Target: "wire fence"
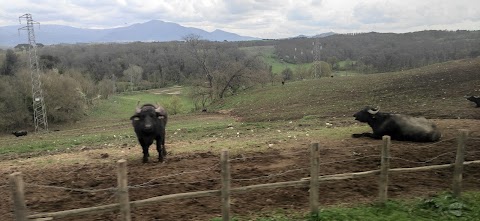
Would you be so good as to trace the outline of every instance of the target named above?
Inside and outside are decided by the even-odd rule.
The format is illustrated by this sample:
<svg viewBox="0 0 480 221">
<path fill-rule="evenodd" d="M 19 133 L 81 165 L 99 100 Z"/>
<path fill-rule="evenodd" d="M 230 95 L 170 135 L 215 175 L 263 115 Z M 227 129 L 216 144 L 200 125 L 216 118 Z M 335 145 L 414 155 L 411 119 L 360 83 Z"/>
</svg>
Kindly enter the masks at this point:
<svg viewBox="0 0 480 221">
<path fill-rule="evenodd" d="M 151 187 L 172 185 L 189 184 L 201 183 L 202 182 L 217 181 L 221 178 L 211 178 L 202 180 L 186 182 L 180 182 L 158 183 L 159 181 L 184 175 L 199 174 L 210 171 L 218 170 L 219 163 L 217 163 L 205 169 L 198 170 L 184 171 L 177 173 L 170 174 L 153 178 L 146 182 L 140 184 L 130 185 L 127 188 L 132 189 L 147 188 Z M 117 191 L 116 187 L 96 189 L 92 188 L 89 189 L 75 188 L 61 186 L 38 184 L 25 182 L 27 186 L 46 189 L 48 188 L 62 190 L 79 192 L 92 193 L 107 191 Z M 271 178 L 281 176 L 289 173 L 301 171 L 308 171 L 310 167 L 306 167 L 302 168 L 287 170 L 272 174 L 249 178 L 232 178 L 233 181 L 250 181 Z M 392 160 L 399 160 L 411 163 L 420 164 L 427 164 L 443 156 L 453 155 L 458 151 L 449 151 L 423 161 L 415 161 L 399 157 L 387 157 Z M 359 160 L 371 158 L 381 158 L 380 153 L 375 155 L 370 155 L 349 159 L 331 161 L 319 163 L 319 166 L 323 166 L 327 165 L 358 161 Z M 261 155 L 244 157 L 240 157 L 229 159 L 229 162 L 241 161 L 242 162 L 252 159 L 258 159 L 278 157 L 280 155 L 276 154 L 277 155 Z M 300 153 L 305 154 L 310 154 L 309 151 L 302 150 L 300 151 L 287 152 L 290 157 Z M 467 154 L 480 153 L 480 151 L 466 151 Z M 5 188 L 9 185 L 2 185 L 0 188 Z M 424 145 L 428 147 L 432 145 Z"/>
<path fill-rule="evenodd" d="M 286 153 L 282 153 L 263 155 L 243 155 L 228 159 L 228 151 L 222 152 L 221 161 L 203 169 L 185 171 L 156 177 L 142 183 L 126 186 L 121 190 L 120 186 L 108 188 L 90 188 L 86 189 L 28 183 L 24 183 L 20 173 L 11 174 L 13 194 L 15 202 L 15 217 L 30 219 L 72 216 L 80 214 L 79 209 L 49 213 L 27 215 L 22 187 L 46 189 L 91 193 L 105 192 L 113 195 L 101 201 L 110 202 L 115 196 L 120 199 L 121 194 L 128 194 L 128 190 L 173 185 L 192 185 L 207 182 L 221 189 L 174 194 L 159 196 L 143 200 L 122 202 L 95 207 L 83 208 L 81 214 L 87 213 L 95 213 L 116 210 L 120 209 L 122 214 L 129 209 L 130 205 L 137 207 L 145 206 L 150 204 L 172 199 L 181 199 L 208 196 L 221 196 L 222 202 L 222 210 L 229 210 L 229 199 L 230 195 L 254 190 L 292 186 L 301 187 L 310 186 L 311 189 L 318 187 L 318 182 L 333 180 L 349 179 L 369 175 L 380 174 L 379 201 L 384 202 L 386 198 L 386 192 L 388 188 L 388 173 L 400 172 L 417 171 L 454 167 L 454 193 L 459 194 L 459 182 L 461 183 L 461 170 L 457 169 L 465 165 L 480 163 L 480 160 L 464 162 L 465 154 L 474 155 L 480 151 L 465 151 L 466 133 L 462 132 L 464 139 L 460 136 L 457 150 L 442 153 L 424 160 L 416 161 L 400 157 L 390 156 L 390 138 L 386 139 L 382 147 L 382 154 L 375 154 L 345 159 L 338 159 L 319 163 L 321 149 L 313 146 L 308 150 L 290 151 Z M 299 166 L 294 163 L 285 167 L 295 167 L 265 175 L 243 178 L 231 173 L 230 164 L 241 163 L 258 160 L 273 159 L 277 157 L 296 159 L 298 155 L 309 156 L 311 160 L 310 166 Z M 381 161 L 381 169 L 352 173 L 323 175 L 319 175 L 318 168 L 333 164 L 342 164 L 347 162 L 364 161 L 366 159 L 376 159 L 368 162 L 376 162 Z M 231 188 L 231 182 L 256 181 L 288 176 L 292 174 L 306 174 L 316 171 L 312 176 L 298 180 L 260 184 Z M 428 164 L 442 157 L 456 156 L 449 164 L 439 165 L 432 165 L 420 167 L 400 168 L 389 169 L 390 161 L 394 160 L 403 161 L 414 164 Z M 193 174 L 198 174 L 197 180 L 180 182 L 169 182 L 170 179 Z M 207 172 L 218 174 L 218 178 L 204 177 Z M 433 147 L 440 142 L 427 145 L 421 145 L 420 148 Z M 127 179 L 126 174 L 123 176 L 118 173 L 118 180 Z M 365 147 L 365 146 L 350 147 L 350 149 Z M 456 138 L 442 140 L 448 142 Z M 310 200 L 311 205 L 316 205 L 314 201 Z M 319 212 L 312 209 L 312 213 Z M 353 155 L 344 155 L 345 158 Z M 315 200 L 315 195 L 310 197 Z M 367 145 L 368 148 L 375 145 Z M 223 213 L 224 217 L 229 215 Z"/>
</svg>

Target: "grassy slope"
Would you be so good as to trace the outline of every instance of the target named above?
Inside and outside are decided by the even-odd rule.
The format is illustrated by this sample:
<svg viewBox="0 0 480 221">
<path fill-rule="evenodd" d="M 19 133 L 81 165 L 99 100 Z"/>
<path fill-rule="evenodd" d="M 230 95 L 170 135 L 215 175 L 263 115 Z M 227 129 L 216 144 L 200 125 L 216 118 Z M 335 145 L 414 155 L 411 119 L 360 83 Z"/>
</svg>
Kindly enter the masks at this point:
<svg viewBox="0 0 480 221">
<path fill-rule="evenodd" d="M 445 221 L 453 220 L 460 221 L 464 221 L 479 220 L 480 214 L 480 193 L 476 192 L 466 192 L 460 199 L 456 199 L 447 193 L 443 194 L 427 199 L 421 199 L 394 201 L 389 201 L 384 205 L 364 205 L 352 207 L 339 207 L 323 208 L 320 212 L 320 216 L 316 219 L 306 214 L 302 214 L 295 211 L 281 211 L 274 213 L 265 214 L 258 217 L 237 217 L 233 219 L 237 221 L 251 220 L 256 221 L 290 221 L 294 220 L 327 221 L 366 221 L 432 221 L 430 220 Z"/>
<path fill-rule="evenodd" d="M 246 121 L 264 121 L 292 119 L 300 119 L 305 117 L 334 118 L 349 116 L 367 105 L 380 106 L 383 111 L 425 116 L 431 118 L 480 118 L 480 116 L 472 114 L 471 105 L 463 96 L 469 94 L 480 95 L 480 75 L 478 71 L 480 67 L 480 58 L 442 63 L 402 72 L 316 79 L 307 81 L 292 82 L 282 85 L 260 88 L 242 93 L 240 96 L 231 97 L 216 105 L 215 109 L 233 109 L 233 113 Z"/>
</svg>

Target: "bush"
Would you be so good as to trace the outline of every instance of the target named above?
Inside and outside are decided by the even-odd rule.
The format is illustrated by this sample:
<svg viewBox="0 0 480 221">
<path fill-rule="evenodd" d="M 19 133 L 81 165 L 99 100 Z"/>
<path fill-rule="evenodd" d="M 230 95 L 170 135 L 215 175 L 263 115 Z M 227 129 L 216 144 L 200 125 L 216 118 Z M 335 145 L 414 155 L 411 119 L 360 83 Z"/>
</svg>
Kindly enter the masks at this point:
<svg viewBox="0 0 480 221">
<path fill-rule="evenodd" d="M 85 111 L 87 107 L 84 99 L 79 91 L 81 87 L 78 81 L 73 78 L 66 75 L 61 75 L 55 72 L 49 72 L 42 76 L 43 86 L 44 90 L 45 102 L 47 109 L 48 122 L 69 122 L 78 120 L 85 115 Z"/>
<path fill-rule="evenodd" d="M 183 109 L 183 105 L 179 96 L 173 96 L 168 103 L 164 104 L 164 108 L 166 109 L 168 114 L 175 115 L 179 113 L 181 113 L 182 107 Z"/>
<path fill-rule="evenodd" d="M 32 122 L 33 116 L 29 110 L 29 107 L 31 107 L 32 100 L 24 96 L 19 87 L 13 85 L 18 85 L 18 79 L 13 77 L 8 77 L 0 77 L 0 130 L 5 131 L 3 132 L 20 129 L 25 129 L 31 126 Z"/>
</svg>

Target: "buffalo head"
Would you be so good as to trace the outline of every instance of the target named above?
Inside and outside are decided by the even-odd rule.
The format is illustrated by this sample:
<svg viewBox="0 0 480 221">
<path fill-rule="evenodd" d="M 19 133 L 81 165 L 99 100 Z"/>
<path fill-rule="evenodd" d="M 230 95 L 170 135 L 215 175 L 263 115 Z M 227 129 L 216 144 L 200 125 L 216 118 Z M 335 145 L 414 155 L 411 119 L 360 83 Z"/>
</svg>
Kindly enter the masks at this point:
<svg viewBox="0 0 480 221">
<path fill-rule="evenodd" d="M 371 119 L 375 117 L 375 115 L 379 112 L 379 108 L 378 107 L 374 108 L 368 106 L 366 107 L 360 111 L 354 114 L 353 117 L 355 117 L 355 120 L 362 122 L 367 122 Z"/>
</svg>

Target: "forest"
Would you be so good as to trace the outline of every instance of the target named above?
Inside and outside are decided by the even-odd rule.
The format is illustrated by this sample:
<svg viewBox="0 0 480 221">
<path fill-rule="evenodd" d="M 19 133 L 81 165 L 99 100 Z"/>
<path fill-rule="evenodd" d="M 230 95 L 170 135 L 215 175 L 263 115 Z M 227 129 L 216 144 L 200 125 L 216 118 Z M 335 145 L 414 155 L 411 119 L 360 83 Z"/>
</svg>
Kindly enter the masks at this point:
<svg viewBox="0 0 480 221">
<path fill-rule="evenodd" d="M 320 57 L 322 61 L 326 61 L 332 65 L 335 70 L 335 64 L 339 61 L 352 60 L 357 67 L 356 69 L 367 73 L 396 71 L 425 66 L 430 64 L 465 58 L 480 56 L 480 31 L 439 31 L 431 30 L 425 31 L 400 34 L 390 33 L 378 33 L 338 34 L 318 39 L 300 38 L 295 39 L 279 40 L 275 46 L 276 55 L 286 61 L 292 63 L 301 63 L 312 62 L 314 59 L 314 49 L 313 44 L 316 40 L 322 46 L 320 50 Z"/>
<path fill-rule="evenodd" d="M 288 67 L 281 73 L 272 73 L 272 66 L 261 51 L 257 53 L 247 53 L 245 48 L 263 48 L 257 46 L 269 46 L 274 48 L 273 56 L 275 60 L 292 64 L 301 64 L 312 63 L 316 60 L 329 65 L 333 71 L 347 68 L 364 74 L 404 70 L 450 60 L 480 56 L 480 31 L 424 31 L 403 34 L 385 33 L 372 33 L 338 34 L 326 37 L 313 39 L 304 37 L 300 38 L 235 42 L 213 42 L 202 40 L 200 36 L 192 35 L 185 36 L 183 41 L 167 42 L 149 42 L 47 45 L 38 44 L 37 48 L 43 87 L 49 122 L 55 124 L 75 121 L 80 119 L 101 99 L 107 99 L 115 93 L 127 92 L 178 85 L 188 86 L 190 96 L 195 104 L 195 110 L 203 109 L 212 102 L 253 87 L 292 79 L 291 75 L 303 75 L 302 79 L 313 78 L 312 69 L 305 70 L 297 69 L 308 74 L 293 73 Z M 0 131 L 4 132 L 31 126 L 32 108 L 31 81 L 28 60 L 27 46 L 23 44 L 12 49 L 0 50 Z M 346 61 L 349 67 L 341 67 L 340 63 Z"/>
</svg>

